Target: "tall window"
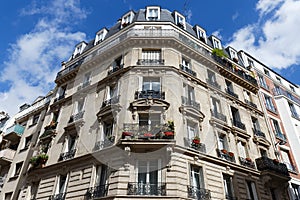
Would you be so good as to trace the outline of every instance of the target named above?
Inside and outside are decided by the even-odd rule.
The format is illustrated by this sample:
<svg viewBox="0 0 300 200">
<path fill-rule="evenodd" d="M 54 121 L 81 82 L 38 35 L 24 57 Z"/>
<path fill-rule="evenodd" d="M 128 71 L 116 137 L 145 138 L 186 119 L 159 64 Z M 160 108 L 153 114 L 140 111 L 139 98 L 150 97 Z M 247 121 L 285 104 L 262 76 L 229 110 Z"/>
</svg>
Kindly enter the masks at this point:
<svg viewBox="0 0 300 200">
<path fill-rule="evenodd" d="M 258 198 L 256 188 L 255 183 L 251 181 L 246 181 L 247 187 L 247 195 L 249 200 L 258 200 Z"/>
<path fill-rule="evenodd" d="M 292 116 L 296 118 L 299 118 L 298 114 L 295 107 L 293 103 L 288 102 L 288 103 Z"/>
<path fill-rule="evenodd" d="M 234 94 L 233 85 L 231 81 L 225 80 L 225 81 L 227 88 L 227 92 L 231 94 Z"/>
<path fill-rule="evenodd" d="M 39 123 L 38 122 L 40 114 L 36 114 L 33 116 L 32 125 Z"/>
<path fill-rule="evenodd" d="M 233 58 L 237 59 L 238 58 L 237 53 L 236 51 L 230 48 L 230 52 L 229 50 L 231 59 L 235 59 Z"/>
<path fill-rule="evenodd" d="M 142 50 L 142 59 L 145 60 L 153 60 L 153 61 L 157 60 L 161 60 L 161 50 Z"/>
<path fill-rule="evenodd" d="M 58 195 L 55 197 L 63 197 L 60 199 L 65 199 L 63 198 L 65 193 L 66 193 L 67 182 L 68 176 L 66 175 L 60 175 L 58 178 L 55 191 L 55 195 Z"/>
<path fill-rule="evenodd" d="M 14 176 L 19 176 L 20 175 L 23 163 L 24 162 L 18 162 L 20 163 L 16 163 L 15 167 L 15 171 Z"/>
<path fill-rule="evenodd" d="M 237 146 L 238 146 L 239 156 L 243 158 L 249 157 L 247 155 L 246 148 L 247 150 L 246 146 L 246 143 L 242 142 L 243 141 L 238 141 Z"/>
<path fill-rule="evenodd" d="M 206 43 L 206 34 L 205 30 L 204 30 L 201 28 L 197 26 L 197 30 L 196 28 L 197 32 L 197 35 L 200 40 L 205 43 Z"/>
<path fill-rule="evenodd" d="M 216 78 L 215 73 L 209 70 L 207 71 L 208 75 L 208 81 L 212 83 L 216 83 Z"/>
<path fill-rule="evenodd" d="M 109 170 L 107 166 L 105 165 L 100 165 L 102 166 L 98 166 L 96 170 L 96 175 L 95 186 L 102 186 L 108 184 Z"/>
<path fill-rule="evenodd" d="M 91 72 L 89 72 L 85 74 L 83 79 L 83 83 L 82 87 L 84 87 L 90 84 L 91 76 Z"/>
<path fill-rule="evenodd" d="M 175 15 L 175 23 L 181 28 L 185 29 L 186 25 L 185 24 L 185 17 L 182 15 L 176 12 Z"/>
<path fill-rule="evenodd" d="M 160 11 L 159 7 L 147 7 L 146 18 L 148 20 L 158 20 L 160 17 Z"/>
<path fill-rule="evenodd" d="M 197 189 L 204 188 L 204 182 L 203 173 L 203 169 L 201 167 L 193 165 L 191 165 L 190 168 L 190 185 Z"/>
<path fill-rule="evenodd" d="M 292 199 L 299 200 L 300 198 L 300 189 L 299 185 L 294 184 L 290 184 L 292 185 L 292 197 L 293 195 Z"/>
<path fill-rule="evenodd" d="M 222 49 L 221 48 L 221 44 L 219 40 L 215 38 L 212 39 L 214 48 Z"/>
<path fill-rule="evenodd" d="M 143 80 L 142 90 L 145 91 L 151 90 L 156 91 L 160 91 L 161 88 L 160 79 L 159 77 L 144 77 Z"/>
<path fill-rule="evenodd" d="M 276 112 L 276 109 L 274 105 L 271 97 L 265 94 L 264 95 L 267 109 L 271 111 Z"/>
<path fill-rule="evenodd" d="M 269 89 L 265 80 L 264 76 L 263 76 L 259 74 L 258 75 L 260 85 L 266 89 Z"/>
<path fill-rule="evenodd" d="M 234 198 L 234 194 L 232 181 L 232 177 L 226 174 L 223 174 L 223 181 L 225 193 L 225 197 L 226 199 L 230 199 Z"/>
<path fill-rule="evenodd" d="M 278 85 L 274 85 L 274 89 L 275 95 L 279 95 L 282 94 L 281 89 Z"/>
<path fill-rule="evenodd" d="M 113 120 L 107 120 L 109 121 L 104 121 L 103 123 L 104 139 L 106 139 L 112 136 L 113 134 Z"/>
<path fill-rule="evenodd" d="M 185 84 L 183 85 L 184 89 L 184 90 L 186 101 L 185 103 L 189 104 L 187 105 L 192 105 L 192 102 L 196 101 L 195 100 L 195 95 L 194 88 L 189 85 Z"/>
<path fill-rule="evenodd" d="M 273 126 L 275 133 L 275 134 L 282 135 L 281 129 L 277 120 L 273 119 L 272 120 Z"/>
<path fill-rule="evenodd" d="M 64 97 L 65 95 L 65 93 L 67 85 L 62 85 L 64 86 L 60 86 L 58 89 L 56 96 L 57 100 L 58 100 Z"/>
<path fill-rule="evenodd" d="M 252 121 L 253 128 L 255 132 L 258 131 L 260 131 L 260 127 L 258 119 L 254 117 L 251 117 Z"/>
<path fill-rule="evenodd" d="M 28 149 L 30 145 L 32 139 L 32 135 L 31 135 L 27 137 L 26 136 L 23 149 Z"/>
<path fill-rule="evenodd" d="M 249 91 L 243 90 L 244 97 L 246 102 L 252 102 L 251 95 L 251 93 Z"/>
<path fill-rule="evenodd" d="M 75 114 L 82 112 L 84 109 L 84 103 L 85 99 L 83 98 L 81 99 L 80 99 L 76 102 L 75 106 L 76 104 L 75 108 L 74 113 Z"/>
<path fill-rule="evenodd" d="M 182 66 L 186 68 L 191 69 L 190 63 L 187 59 L 183 58 L 182 59 Z"/>
<path fill-rule="evenodd" d="M 248 58 L 248 63 L 250 67 L 254 67 L 254 63 L 253 60 L 252 60 Z"/>
<path fill-rule="evenodd" d="M 235 125 L 239 122 L 241 122 L 240 115 L 238 109 L 236 109 L 236 108 L 231 106 L 231 111 L 233 120 L 233 124 Z"/>
<path fill-rule="evenodd" d="M 220 100 L 217 99 L 213 97 L 211 97 L 212 111 L 214 114 L 222 113 L 221 112 Z"/>
<path fill-rule="evenodd" d="M 227 139 L 225 134 L 219 134 L 218 139 L 218 147 L 220 150 L 224 149 L 228 150 Z"/>
<path fill-rule="evenodd" d="M 104 40 L 107 33 L 108 32 L 107 29 L 103 28 L 105 29 L 100 30 L 96 35 L 95 41 L 95 45 L 98 44 Z"/>
<path fill-rule="evenodd" d="M 118 84 L 113 84 L 109 86 L 107 86 L 106 96 L 106 100 L 112 99 L 114 97 L 118 96 Z"/>
<path fill-rule="evenodd" d="M 279 151 L 281 152 L 281 154 L 283 161 L 286 165 L 289 170 L 293 171 L 295 170 L 292 164 L 289 156 L 289 152 L 284 150 Z"/>
<path fill-rule="evenodd" d="M 189 139 L 193 139 L 197 134 L 198 136 L 198 130 L 197 132 L 198 128 L 197 130 L 197 124 L 193 122 L 189 121 L 187 123 L 187 127 L 188 137 Z"/>
</svg>

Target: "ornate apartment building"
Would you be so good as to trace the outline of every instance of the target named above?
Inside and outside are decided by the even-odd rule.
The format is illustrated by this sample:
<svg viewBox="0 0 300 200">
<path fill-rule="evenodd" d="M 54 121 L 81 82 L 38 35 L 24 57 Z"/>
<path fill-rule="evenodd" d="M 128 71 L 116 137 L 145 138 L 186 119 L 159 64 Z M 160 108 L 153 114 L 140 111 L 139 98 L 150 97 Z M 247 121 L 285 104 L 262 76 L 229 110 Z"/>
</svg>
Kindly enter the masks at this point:
<svg viewBox="0 0 300 200">
<path fill-rule="evenodd" d="M 278 122 L 280 127 L 285 120 L 266 112 L 262 97 L 264 92 L 257 83 L 256 77 L 259 69 L 246 67 L 244 59 L 249 55 L 243 52 L 238 52 L 232 47 L 223 48 L 221 41 L 213 35 L 207 37 L 205 29 L 197 25 L 193 26 L 186 22 L 185 16 L 176 11 L 171 12 L 158 6 L 149 6 L 144 9 L 126 12 L 116 24 L 109 29 L 100 29 L 92 41 L 79 43 L 68 61 L 62 63 L 62 70 L 58 73 L 55 81 L 56 87 L 45 97 L 39 98 L 30 106 L 22 111 L 7 124 L 3 136 L 5 142 L 15 141 L 14 156 L 7 164 L 7 170 L 0 174 L 5 178 L 0 199 L 37 199 L 41 200 L 80 199 L 174 199 L 283 200 L 291 199 L 288 188 L 290 179 L 296 183 L 298 176 L 297 167 L 290 169 L 296 164 L 294 155 L 289 150 L 290 165 L 287 166 L 283 151 L 292 149 L 294 144 L 291 137 L 284 141 L 273 133 L 270 123 L 273 116 Z M 273 93 L 266 93 L 277 101 Z M 8 145 L 4 145 L 7 149 L 11 149 Z"/>
</svg>

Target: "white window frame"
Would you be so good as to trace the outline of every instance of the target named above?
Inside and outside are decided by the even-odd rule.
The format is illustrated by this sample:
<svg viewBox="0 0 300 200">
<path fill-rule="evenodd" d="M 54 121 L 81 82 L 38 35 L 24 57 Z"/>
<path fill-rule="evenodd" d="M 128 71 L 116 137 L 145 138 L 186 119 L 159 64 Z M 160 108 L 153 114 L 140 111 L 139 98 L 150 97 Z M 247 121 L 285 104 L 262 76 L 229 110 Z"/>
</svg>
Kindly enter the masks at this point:
<svg viewBox="0 0 300 200">
<path fill-rule="evenodd" d="M 105 28 L 102 29 L 96 33 L 96 37 L 95 40 L 94 45 L 96 45 L 103 41 L 104 40 L 106 35 L 108 32 L 109 31 Z"/>
<path fill-rule="evenodd" d="M 83 111 L 84 111 L 86 98 L 82 98 L 80 99 L 79 99 L 76 101 L 74 110 L 73 114 L 77 114 Z"/>
<path fill-rule="evenodd" d="M 206 32 L 205 30 L 198 26 L 196 26 L 196 31 L 198 39 L 200 39 L 202 37 L 205 41 L 205 43 L 207 43 L 207 39 Z"/>
<path fill-rule="evenodd" d="M 239 140 L 237 143 L 238 150 L 239 154 L 239 156 L 243 158 L 247 158 L 248 157 L 247 148 L 247 143 L 243 141 Z"/>
<path fill-rule="evenodd" d="M 237 53 L 234 49 L 230 48 L 229 49 L 231 59 L 235 59 L 234 58 L 238 59 L 238 57 Z"/>
<path fill-rule="evenodd" d="M 65 184 L 64 185 L 63 192 L 60 191 L 60 186 L 61 176 L 63 175 L 58 175 L 57 178 L 57 180 L 54 194 L 56 195 L 64 193 L 66 193 L 66 191 L 69 179 L 69 174 L 64 175 L 66 176 Z"/>
<path fill-rule="evenodd" d="M 148 6 L 146 10 L 146 18 L 149 22 L 150 21 L 160 20 L 160 7 L 158 6 Z M 154 14 L 153 12 L 154 10 Z"/>
<path fill-rule="evenodd" d="M 255 183 L 252 181 L 246 181 L 247 195 L 248 199 L 254 200 L 258 200 L 258 197 Z M 253 197 L 252 199 L 251 194 L 252 192 Z"/>
<path fill-rule="evenodd" d="M 215 37 L 212 37 L 212 41 L 214 48 L 222 49 L 221 41 Z"/>
<path fill-rule="evenodd" d="M 66 134 L 65 142 L 64 146 L 63 153 L 66 153 L 76 149 L 77 143 L 77 136 L 68 134 L 67 136 Z M 74 143 L 72 147 L 70 147 L 70 142 L 73 137 L 74 139 Z"/>
<path fill-rule="evenodd" d="M 137 184 L 139 182 L 138 178 L 140 162 L 143 161 L 141 162 L 146 162 L 146 180 L 145 184 L 150 183 L 150 162 L 154 162 L 156 161 L 157 163 L 157 169 L 158 173 L 157 178 L 157 184 L 161 182 L 162 182 L 162 171 L 161 169 L 162 165 L 162 161 L 160 158 L 156 160 L 146 160 L 147 161 L 141 160 L 136 160 L 136 180 Z"/>
<path fill-rule="evenodd" d="M 161 82 L 161 78 L 159 77 L 142 77 L 142 83 L 141 88 L 142 88 L 141 92 L 143 90 L 148 91 L 144 89 L 144 85 L 145 83 L 149 83 L 149 90 L 153 90 L 154 83 L 159 83 L 159 90 L 157 91 L 161 91 L 161 86 L 162 88 Z M 145 80 L 146 78 L 146 82 Z M 158 80 L 160 81 L 157 81 Z"/>
<path fill-rule="evenodd" d="M 187 135 L 188 139 L 192 139 L 196 136 L 200 137 L 199 136 L 199 128 L 198 130 L 199 124 L 196 122 L 192 122 L 194 121 L 187 120 Z"/>
<path fill-rule="evenodd" d="M 232 196 L 229 197 L 235 197 L 234 192 L 232 177 L 233 176 L 231 176 L 227 174 L 223 174 L 223 183 L 225 195 L 226 200 L 227 198 L 226 199 L 227 195 L 231 195 L 229 194 L 229 190 L 231 191 L 232 195 Z M 224 178 L 227 177 L 229 178 L 229 183 L 227 183 L 228 180 Z M 231 188 L 228 188 L 228 184 L 229 186 Z"/>
<path fill-rule="evenodd" d="M 85 48 L 87 44 L 84 42 L 82 42 L 77 45 L 76 46 L 73 54 L 73 58 L 79 54 L 81 54 L 84 49 Z"/>
<path fill-rule="evenodd" d="M 226 134 L 219 133 L 218 136 L 218 148 L 219 150 L 226 149 L 228 151 L 229 151 L 228 146 L 227 138 Z"/>
<path fill-rule="evenodd" d="M 134 13 L 135 12 L 131 11 L 127 13 L 122 17 L 121 25 L 121 29 L 122 28 L 126 27 L 124 25 L 126 22 L 126 26 L 130 24 L 131 23 L 132 23 L 134 17 Z"/>
<path fill-rule="evenodd" d="M 185 30 L 186 28 L 186 21 L 185 17 L 181 14 L 177 12 L 175 12 L 175 21 L 176 25 L 182 24 L 180 25 L 182 25 Z"/>
<path fill-rule="evenodd" d="M 190 168 L 190 185 L 198 189 L 205 188 L 204 179 L 203 168 L 201 166 L 193 165 L 191 163 Z M 197 184 L 197 180 L 194 179 L 197 179 L 197 175 L 198 177 L 199 187 Z"/>
</svg>

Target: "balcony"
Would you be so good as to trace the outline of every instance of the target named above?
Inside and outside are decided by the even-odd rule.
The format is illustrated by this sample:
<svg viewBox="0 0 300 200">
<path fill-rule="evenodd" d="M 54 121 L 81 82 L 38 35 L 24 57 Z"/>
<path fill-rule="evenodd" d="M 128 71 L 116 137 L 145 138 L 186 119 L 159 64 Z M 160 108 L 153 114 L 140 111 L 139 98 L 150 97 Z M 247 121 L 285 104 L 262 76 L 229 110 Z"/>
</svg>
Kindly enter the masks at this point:
<svg viewBox="0 0 300 200">
<path fill-rule="evenodd" d="M 282 163 L 280 163 L 276 160 L 271 159 L 267 157 L 259 157 L 261 158 L 257 158 L 256 161 L 257 169 L 261 171 L 269 171 L 279 175 L 288 176 L 289 176 L 288 170 L 286 165 Z"/>
<path fill-rule="evenodd" d="M 166 196 L 166 183 L 150 183 L 134 182 L 130 182 L 129 184 L 128 182 L 127 193 L 129 195 L 138 195 L 145 196 L 143 195 L 162 196 Z"/>
<path fill-rule="evenodd" d="M 4 138 L 10 141 L 15 141 L 19 140 L 24 132 L 25 128 L 25 127 L 18 124 L 16 124 L 12 126 L 8 128 L 7 128 L 6 132 L 4 134 Z"/>
<path fill-rule="evenodd" d="M 211 113 L 213 117 L 225 122 L 227 122 L 227 119 L 225 115 L 216 111 L 212 111 L 211 109 Z"/>
<path fill-rule="evenodd" d="M 90 188 L 88 189 L 86 194 L 85 195 L 85 199 L 88 200 L 92 199 L 99 198 L 107 196 L 108 190 L 108 184 L 104 185 L 99 185 L 92 188 Z"/>
<path fill-rule="evenodd" d="M 238 99 L 238 95 L 234 93 L 231 89 L 227 88 L 226 91 L 228 94 Z"/>
<path fill-rule="evenodd" d="M 253 129 L 253 132 L 255 136 L 266 138 L 265 133 L 263 133 L 263 132 L 259 130 Z"/>
<path fill-rule="evenodd" d="M 186 106 L 190 106 L 197 110 L 200 110 L 200 103 L 197 102 L 190 99 L 186 97 L 183 96 L 181 97 L 182 101 L 182 105 Z"/>
<path fill-rule="evenodd" d="M 174 138 L 174 131 L 168 131 L 167 128 L 167 124 L 144 125 L 140 125 L 136 123 L 124 123 L 123 126 L 122 139 L 126 139 L 143 140 L 173 140 Z"/>
<path fill-rule="evenodd" d="M 107 138 L 101 141 L 96 142 L 94 147 L 94 151 L 102 150 L 102 149 L 113 145 L 114 143 L 115 137 L 113 136 L 108 138 Z"/>
<path fill-rule="evenodd" d="M 180 65 L 180 69 L 195 77 L 197 76 L 196 72 L 192 70 L 188 67 L 181 64 Z"/>
<path fill-rule="evenodd" d="M 245 102 L 247 104 L 251 106 L 252 107 L 257 109 L 257 105 L 254 103 L 246 99 Z"/>
<path fill-rule="evenodd" d="M 164 60 L 162 59 L 138 59 L 137 65 L 164 65 Z"/>
<path fill-rule="evenodd" d="M 191 148 L 195 150 L 199 151 L 203 153 L 206 153 L 206 147 L 204 143 L 196 142 L 192 141 L 194 140 L 190 138 L 186 138 L 185 136 L 184 141 L 184 143 L 186 147 Z"/>
<path fill-rule="evenodd" d="M 235 158 L 234 153 L 230 152 L 229 152 L 225 149 L 217 149 L 217 153 L 218 157 L 219 157 L 231 162 L 235 162 Z"/>
<path fill-rule="evenodd" d="M 239 157 L 240 164 L 246 167 L 253 168 L 254 170 L 255 166 L 255 165 L 253 161 L 249 158 L 247 158 Z"/>
<path fill-rule="evenodd" d="M 76 151 L 76 149 L 72 149 L 74 150 L 71 150 L 67 152 L 61 153 L 59 159 L 59 161 L 63 161 L 68 160 L 74 158 Z"/>
<path fill-rule="evenodd" d="M 58 193 L 60 194 L 52 195 L 48 198 L 50 199 L 48 200 L 64 200 L 66 195 L 66 193 Z"/>
<path fill-rule="evenodd" d="M 246 130 L 245 124 L 239 121 L 235 120 L 233 120 L 233 125 L 238 128 L 244 130 Z"/>
<path fill-rule="evenodd" d="M 194 186 L 187 186 L 188 199 L 189 198 L 200 200 L 207 200 L 211 199 L 211 197 L 210 190 L 209 190 L 202 188 L 198 188 Z"/>
<path fill-rule="evenodd" d="M 143 99 L 152 98 L 160 99 L 164 100 L 165 98 L 165 93 L 160 91 L 148 90 L 145 90 L 141 91 L 136 91 L 135 94 L 135 99 L 140 99 L 145 98 Z"/>
<path fill-rule="evenodd" d="M 54 103 L 55 103 L 65 98 L 65 95 L 60 95 L 60 96 L 54 99 Z"/>
<path fill-rule="evenodd" d="M 217 82 L 210 79 L 206 79 L 207 84 L 219 90 L 221 90 L 221 87 Z"/>
<path fill-rule="evenodd" d="M 282 95 L 295 102 L 300 105 L 300 100 L 299 98 L 294 96 L 290 93 L 280 88 L 273 88 L 273 94 L 274 96 L 278 96 Z"/>
<path fill-rule="evenodd" d="M 14 157 L 16 151 L 9 148 L 5 148 L 7 149 L 2 149 L 0 152 L 0 165 L 7 165 L 11 163 Z"/>
<path fill-rule="evenodd" d="M 108 106 L 119 103 L 119 101 L 120 95 L 116 96 L 115 96 L 107 100 L 103 101 L 102 106 L 102 108 L 106 106 Z"/>
<path fill-rule="evenodd" d="M 119 65 L 121 66 L 117 66 L 112 69 L 108 71 L 108 76 L 122 69 L 123 69 L 123 64 Z"/>
<path fill-rule="evenodd" d="M 56 79 L 58 79 L 66 75 L 66 74 L 70 74 L 69 73 L 77 71 L 77 70 L 82 63 L 83 63 L 84 59 L 83 57 L 82 59 L 81 59 L 69 66 L 62 70 L 57 73 Z"/>
<path fill-rule="evenodd" d="M 287 142 L 287 138 L 286 137 L 283 133 L 279 132 L 276 132 L 275 135 L 276 138 L 284 142 Z"/>
<path fill-rule="evenodd" d="M 71 115 L 69 120 L 68 123 L 72 123 L 77 121 L 83 118 L 84 112 L 85 111 L 81 111 L 75 114 Z"/>
</svg>

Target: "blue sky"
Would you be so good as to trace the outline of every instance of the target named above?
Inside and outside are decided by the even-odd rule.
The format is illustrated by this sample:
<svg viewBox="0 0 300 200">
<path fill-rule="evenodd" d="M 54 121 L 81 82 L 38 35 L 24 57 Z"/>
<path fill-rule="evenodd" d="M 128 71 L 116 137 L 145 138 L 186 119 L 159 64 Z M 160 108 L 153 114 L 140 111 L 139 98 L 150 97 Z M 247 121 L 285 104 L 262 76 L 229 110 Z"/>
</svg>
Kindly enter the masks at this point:
<svg viewBox="0 0 300 200">
<path fill-rule="evenodd" d="M 203 1 L 193 0 L 84 0 L 59 0 L 43 1 L 35 0 L 29 1 L 11 0 L 1 2 L 0 11 L 1 34 L 0 57 L 0 111 L 7 111 L 11 116 L 18 111 L 18 107 L 24 103 L 31 103 L 39 95 L 43 96 L 54 87 L 54 81 L 56 74 L 60 69 L 60 63 L 68 59 L 77 43 L 83 40 L 88 41 L 92 39 L 97 31 L 104 27 L 110 28 L 124 13 L 131 9 L 137 10 L 148 5 L 158 5 L 171 11 L 176 10 L 184 14 L 192 25 L 198 24 L 206 29 L 208 35 L 214 34 L 222 39 L 222 45 L 230 45 L 238 50 L 242 49 L 253 55 L 280 74 L 296 84 L 300 84 L 300 69 L 299 65 L 300 57 L 300 38 L 298 34 L 300 21 L 300 1 L 294 0 L 242 0 L 232 0 L 228 1 L 218 0 Z"/>
</svg>

